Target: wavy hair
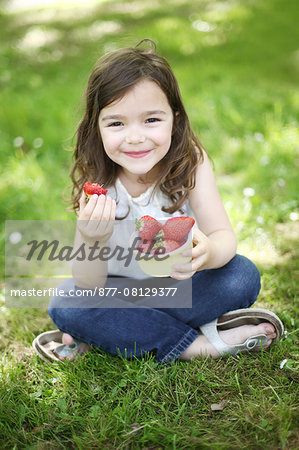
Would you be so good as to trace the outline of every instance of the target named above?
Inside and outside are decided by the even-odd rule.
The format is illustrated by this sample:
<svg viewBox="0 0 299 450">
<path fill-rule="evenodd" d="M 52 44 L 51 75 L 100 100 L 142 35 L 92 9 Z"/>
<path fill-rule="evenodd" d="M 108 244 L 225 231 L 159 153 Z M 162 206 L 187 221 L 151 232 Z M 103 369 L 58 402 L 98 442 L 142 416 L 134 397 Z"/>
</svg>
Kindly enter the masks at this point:
<svg viewBox="0 0 299 450">
<path fill-rule="evenodd" d="M 163 206 L 162 210 L 170 214 L 181 209 L 189 194 L 195 185 L 195 176 L 196 168 L 203 158 L 203 147 L 193 132 L 183 104 L 177 81 L 174 74 L 167 61 L 156 53 L 156 44 L 149 39 L 144 39 L 135 47 L 122 48 L 108 53 L 97 62 L 89 78 L 85 93 L 86 101 L 85 112 L 76 132 L 76 144 L 74 154 L 74 164 L 71 171 L 71 178 L 73 183 L 72 196 L 72 207 L 76 212 L 79 207 L 79 200 L 85 181 L 103 184 L 106 187 L 114 185 L 121 167 L 107 156 L 103 146 L 98 124 L 99 113 L 105 107 L 116 100 L 121 98 L 138 82 L 145 79 L 155 82 L 164 92 L 172 109 L 174 118 L 173 133 L 170 147 L 168 152 L 160 162 L 159 173 L 154 186 L 153 193 L 159 188 L 171 200 L 171 204 L 168 208 Z M 150 48 L 144 48 L 139 45 L 145 42 L 150 43 Z"/>
</svg>

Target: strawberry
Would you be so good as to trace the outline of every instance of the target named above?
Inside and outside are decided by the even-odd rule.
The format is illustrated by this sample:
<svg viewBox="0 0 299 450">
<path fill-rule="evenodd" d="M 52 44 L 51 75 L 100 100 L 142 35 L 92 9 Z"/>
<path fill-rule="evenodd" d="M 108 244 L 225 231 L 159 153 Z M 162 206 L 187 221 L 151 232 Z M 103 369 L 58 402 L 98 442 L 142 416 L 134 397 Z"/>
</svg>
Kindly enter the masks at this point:
<svg viewBox="0 0 299 450">
<path fill-rule="evenodd" d="M 90 196 L 94 194 L 101 195 L 101 194 L 106 195 L 106 194 L 108 191 L 102 187 L 103 186 L 96 183 L 92 183 L 86 182 L 83 187 L 84 191 L 87 196 Z"/>
<path fill-rule="evenodd" d="M 159 240 L 156 245 L 157 248 L 163 248 L 165 249 L 165 253 L 169 253 L 175 250 L 181 246 L 182 245 L 178 242 L 174 240 L 170 239 L 162 239 L 164 240 Z"/>
<path fill-rule="evenodd" d="M 138 220 L 137 218 L 135 222 L 136 224 L 136 230 L 139 231 L 139 235 L 142 239 L 146 239 L 150 240 L 154 238 L 157 233 L 162 229 L 162 225 L 155 219 L 149 215 L 145 215 Z"/>
<path fill-rule="evenodd" d="M 156 246 L 156 242 L 154 240 L 150 240 L 144 239 L 138 246 L 138 248 L 139 252 L 147 254 L 155 254 L 157 250 Z"/>
<path fill-rule="evenodd" d="M 194 225 L 195 221 L 192 217 L 174 217 L 167 220 L 162 229 L 159 233 L 157 237 L 160 237 L 164 239 L 168 239 L 178 241 L 183 241 L 187 236 L 189 232 Z"/>
<path fill-rule="evenodd" d="M 154 254 L 162 254 L 169 253 L 178 248 L 182 245 L 182 243 L 174 241 L 175 240 L 163 240 L 161 239 L 157 241 L 153 240 L 143 240 L 138 246 L 138 248 L 139 252 L 153 255 Z"/>
</svg>

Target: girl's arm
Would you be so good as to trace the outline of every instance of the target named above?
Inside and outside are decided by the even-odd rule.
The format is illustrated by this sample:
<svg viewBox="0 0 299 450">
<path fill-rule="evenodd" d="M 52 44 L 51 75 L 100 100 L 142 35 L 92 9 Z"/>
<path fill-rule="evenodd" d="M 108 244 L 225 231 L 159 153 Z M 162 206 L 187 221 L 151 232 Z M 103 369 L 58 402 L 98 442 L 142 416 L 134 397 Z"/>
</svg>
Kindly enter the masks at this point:
<svg viewBox="0 0 299 450">
<path fill-rule="evenodd" d="M 80 200 L 80 208 L 78 216 L 77 225 L 74 248 L 77 250 L 83 245 L 86 257 L 82 261 L 75 259 L 72 266 L 72 271 L 75 284 L 80 287 L 89 289 L 100 288 L 105 285 L 107 277 L 107 262 L 97 258 L 101 248 L 106 246 L 108 240 L 112 234 L 115 217 L 116 205 L 115 201 L 109 196 L 99 195 L 101 196 L 93 195 L 86 205 L 84 191 Z"/>
<path fill-rule="evenodd" d="M 217 188 L 213 171 L 209 160 L 205 152 L 204 155 L 204 161 L 198 166 L 196 174 L 196 183 L 195 187 L 190 193 L 189 200 L 190 206 L 195 216 L 199 229 L 193 227 L 193 249 L 182 253 L 185 255 L 192 256 L 192 266 L 189 264 L 177 266 L 173 274 L 173 278 L 182 279 L 189 278 L 197 271 L 207 269 L 212 269 L 221 267 L 231 260 L 236 255 L 237 242 L 236 237 L 221 199 Z"/>
</svg>

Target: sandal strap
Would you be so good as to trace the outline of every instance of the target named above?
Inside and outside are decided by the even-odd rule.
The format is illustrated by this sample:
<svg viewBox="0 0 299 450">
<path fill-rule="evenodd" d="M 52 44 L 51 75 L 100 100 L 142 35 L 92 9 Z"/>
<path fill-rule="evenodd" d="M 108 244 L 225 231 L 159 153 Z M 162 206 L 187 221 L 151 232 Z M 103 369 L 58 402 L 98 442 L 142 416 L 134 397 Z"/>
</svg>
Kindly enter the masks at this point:
<svg viewBox="0 0 299 450">
<path fill-rule="evenodd" d="M 209 323 L 200 326 L 201 331 L 212 345 L 213 345 L 218 352 L 222 355 L 231 351 L 231 346 L 227 344 L 221 339 L 217 330 L 217 319 L 215 319 L 215 320 Z"/>
<path fill-rule="evenodd" d="M 253 336 L 249 338 L 242 344 L 238 344 L 234 346 L 232 346 L 234 353 L 229 353 L 234 355 L 238 353 L 238 352 L 254 350 L 252 349 L 257 348 L 261 349 L 265 347 L 267 343 L 267 336 L 262 334 L 260 335 Z"/>
<path fill-rule="evenodd" d="M 56 357 L 57 356 L 59 359 L 63 359 L 66 358 L 71 355 L 76 354 L 78 351 L 79 345 L 82 343 L 76 340 L 74 338 L 73 341 L 71 345 L 62 344 L 53 349 L 52 351 Z"/>
<path fill-rule="evenodd" d="M 253 336 L 249 338 L 242 344 L 230 345 L 225 343 L 220 337 L 217 328 L 217 319 L 209 323 L 202 325 L 200 328 L 201 332 L 205 335 L 208 340 L 215 348 L 218 352 L 222 355 L 226 354 L 235 355 L 240 352 L 244 351 L 248 351 L 258 347 L 262 348 L 266 345 L 267 341 L 267 336 L 262 334 Z"/>
</svg>

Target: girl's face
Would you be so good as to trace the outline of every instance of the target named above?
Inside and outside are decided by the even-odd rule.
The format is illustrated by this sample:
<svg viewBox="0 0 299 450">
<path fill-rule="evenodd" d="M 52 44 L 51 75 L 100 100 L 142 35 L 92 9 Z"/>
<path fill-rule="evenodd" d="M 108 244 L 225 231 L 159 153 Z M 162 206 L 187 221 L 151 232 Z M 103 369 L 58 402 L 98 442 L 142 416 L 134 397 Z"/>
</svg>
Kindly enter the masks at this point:
<svg viewBox="0 0 299 450">
<path fill-rule="evenodd" d="M 121 99 L 117 100 L 103 108 L 100 112 L 99 117 L 99 127 L 103 144 L 105 151 L 109 158 L 122 167 L 122 171 L 125 176 L 132 181 L 136 181 L 139 176 L 147 174 L 150 175 L 155 175 L 155 167 L 167 153 L 170 147 L 172 134 L 173 122 L 173 113 L 166 96 L 160 87 L 153 81 L 147 79 L 137 82 Z"/>
</svg>

